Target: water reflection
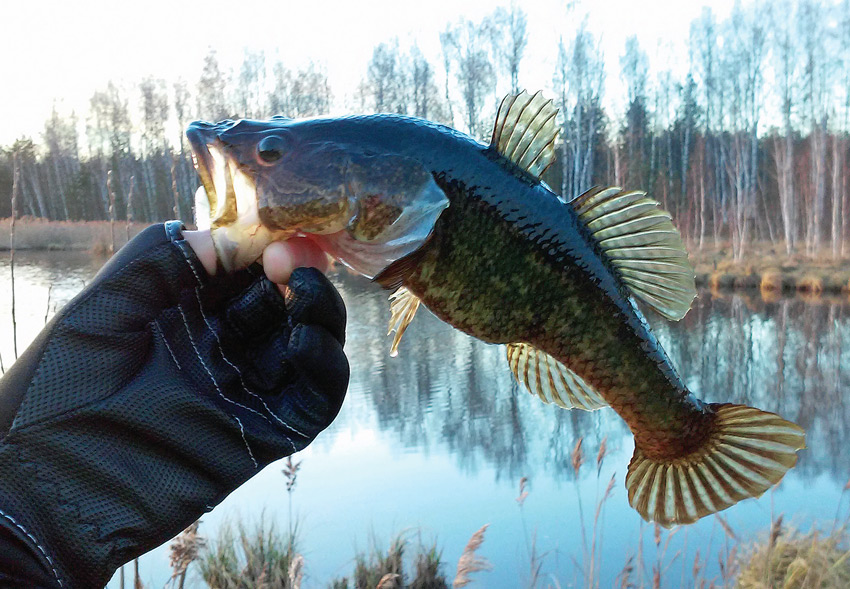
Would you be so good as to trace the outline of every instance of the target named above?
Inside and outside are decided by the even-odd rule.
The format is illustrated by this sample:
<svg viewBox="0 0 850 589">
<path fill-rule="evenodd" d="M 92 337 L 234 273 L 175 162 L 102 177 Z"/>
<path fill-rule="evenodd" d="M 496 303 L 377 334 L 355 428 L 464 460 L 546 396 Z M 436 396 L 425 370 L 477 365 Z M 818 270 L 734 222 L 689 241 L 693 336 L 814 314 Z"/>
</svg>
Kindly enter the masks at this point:
<svg viewBox="0 0 850 589">
<path fill-rule="evenodd" d="M 382 331 L 389 315 L 385 292 L 354 277 L 340 275 L 338 279 L 352 318 L 347 349 L 352 359 L 352 390 L 372 404 L 382 430 L 394 432 L 405 447 L 426 447 L 434 443 L 444 443 L 465 468 L 474 472 L 481 460 L 495 466 L 500 477 L 517 478 L 535 467 L 562 478 L 572 476 L 567 457 L 578 437 L 595 446 L 605 437 L 617 446 L 628 430 L 610 409 L 596 412 L 564 411 L 538 403 L 518 403 L 517 394 L 523 395 L 509 374 L 502 347 L 483 344 L 452 330 L 422 310 L 404 336 L 398 359 L 387 356 L 389 342 Z M 756 297 L 733 295 L 717 298 L 704 291 L 684 320 L 675 324 L 650 316 L 652 327 L 690 388 L 706 401 L 743 403 L 776 412 L 802 425 L 808 431 L 808 449 L 802 453 L 798 469 L 812 476 L 826 471 L 843 480 L 850 471 L 850 456 L 841 451 L 849 443 L 846 424 L 850 423 L 847 399 L 850 383 L 850 317 L 848 300 L 835 298 L 812 302 L 797 298 L 767 303 Z"/>
<path fill-rule="evenodd" d="M 527 572 L 526 544 L 533 529 L 539 536 L 541 550 L 550 551 L 549 570 L 561 580 L 581 579 L 573 560 L 582 561 L 582 543 L 576 528 L 582 494 L 591 517 L 601 487 L 615 474 L 614 497 L 608 504 L 601 586 L 609 586 L 649 529 L 628 505 L 622 483 L 633 440 L 623 421 L 608 408 L 596 412 L 566 411 L 542 404 L 512 382 L 503 347 L 483 344 L 447 326 L 422 309 L 405 334 L 398 358 L 389 358 L 387 292 L 360 278 L 341 273 L 333 276 L 350 310 L 346 349 L 353 368 L 349 393 L 338 420 L 304 453 L 305 464 L 295 496 L 306 523 L 305 551 L 317 586 L 348 572 L 355 542 L 366 543 L 371 528 L 387 536 L 409 527 L 424 527 L 438 538 L 451 569 L 472 532 L 487 522 L 494 523 L 483 552 L 497 567 L 481 584 L 490 587 L 511 587 Z M 685 320 L 672 324 L 650 315 L 654 330 L 690 388 L 707 401 L 741 402 L 776 412 L 806 427 L 808 448 L 778 490 L 732 508 L 724 514 L 743 539 L 769 528 L 772 513 L 784 513 L 805 528 L 816 518 L 832 519 L 850 470 L 848 447 L 850 376 L 850 306 L 847 299 L 765 301 L 736 294 L 719 298 L 703 291 Z M 34 337 L 43 325 L 49 284 L 51 305 L 62 305 L 93 275 L 100 263 L 80 254 L 22 254 L 17 272 L 19 349 Z M 233 512 L 248 518 L 262 509 L 286 529 L 282 474 L 271 465 L 204 519 L 205 533 L 214 536 L 217 526 Z M 683 551 L 680 562 L 692 563 L 697 549 L 715 570 L 718 526 L 710 517 L 680 533 L 670 552 Z M 147 584 L 161 587 L 168 578 L 167 550 L 162 547 L 142 560 Z M 3 326 L 0 350 L 7 367 L 11 356 L 8 297 L 0 303 Z M 570 453 L 580 438 L 589 465 L 577 477 L 570 464 Z M 517 481 L 525 475 L 531 480 L 531 495 L 520 516 L 516 503 Z M 609 453 L 599 475 L 593 461 L 604 438 Z M 8 294 L 8 268 L 0 263 L 0 281 Z"/>
<path fill-rule="evenodd" d="M 560 477 L 572 477 L 568 456 L 578 438 L 595 448 L 604 436 L 616 448 L 629 433 L 623 422 L 608 408 L 595 412 L 567 411 L 519 399 L 527 393 L 511 379 L 502 346 L 486 345 L 450 328 L 422 308 L 402 340 L 399 357 L 389 358 L 385 328 L 389 316 L 386 292 L 362 279 L 340 271 L 334 278 L 348 306 L 349 321 L 346 349 L 352 364 L 349 410 L 340 417 L 351 421 L 363 412 L 374 412 L 377 427 L 396 436 L 401 447 L 413 451 L 443 445 L 467 472 L 474 473 L 484 464 L 495 467 L 499 477 L 515 479 L 535 469 Z M 850 421 L 850 305 L 845 297 L 811 301 L 798 298 L 766 302 L 758 296 L 732 295 L 717 297 L 703 291 L 684 320 L 673 324 L 650 314 L 651 326 L 690 389 L 706 401 L 745 403 L 778 413 L 806 428 L 808 444 L 796 468 L 812 476 L 825 472 L 843 480 L 850 471 L 850 454 L 843 451 L 850 442 L 847 425 Z M 35 335 L 48 318 L 91 278 L 103 260 L 77 252 L 26 252 L 17 254 L 17 316 L 19 352 Z M 0 301 L 0 318 L 4 326 L 0 352 L 7 367 L 12 359 L 10 298 Z M 0 262 L 1 279 L 8 285 L 8 260 Z M 356 427 L 356 423 L 341 423 L 337 428 Z"/>
</svg>

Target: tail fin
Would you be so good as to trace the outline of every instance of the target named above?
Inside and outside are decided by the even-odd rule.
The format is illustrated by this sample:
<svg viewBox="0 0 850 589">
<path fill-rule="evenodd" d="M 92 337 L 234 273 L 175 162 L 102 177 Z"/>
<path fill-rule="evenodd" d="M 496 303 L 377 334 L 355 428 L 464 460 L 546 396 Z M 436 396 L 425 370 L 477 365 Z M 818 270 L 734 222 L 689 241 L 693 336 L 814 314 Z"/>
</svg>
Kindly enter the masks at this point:
<svg viewBox="0 0 850 589">
<path fill-rule="evenodd" d="M 759 496 L 782 479 L 785 473 L 796 464 L 796 452 L 805 447 L 805 434 L 802 428 L 774 414 L 742 405 L 718 404 L 713 406 L 716 412 L 716 421 L 710 438 L 699 450 L 670 462 L 661 462 L 648 459 L 640 449 L 636 449 L 628 469 L 626 484 L 630 503 L 646 521 L 654 521 L 663 526 L 692 523 L 705 516 L 722 510 L 746 498 Z"/>
</svg>

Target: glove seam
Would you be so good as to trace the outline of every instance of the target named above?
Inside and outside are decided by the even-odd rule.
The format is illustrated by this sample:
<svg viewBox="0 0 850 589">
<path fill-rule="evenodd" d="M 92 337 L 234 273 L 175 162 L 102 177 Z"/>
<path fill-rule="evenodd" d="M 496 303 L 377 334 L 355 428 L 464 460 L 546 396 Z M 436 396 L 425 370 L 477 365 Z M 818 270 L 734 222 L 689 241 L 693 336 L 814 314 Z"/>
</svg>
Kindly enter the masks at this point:
<svg viewBox="0 0 850 589">
<path fill-rule="evenodd" d="M 74 301 L 57 315 L 57 323 L 53 329 L 56 333 L 65 329 L 65 320 L 71 315 L 86 304 L 96 294 L 98 289 L 92 289 L 87 292 L 79 299 Z M 25 402 L 32 386 L 44 368 L 44 358 L 51 349 L 49 344 L 40 349 L 35 368 L 31 375 L 27 389 L 22 398 L 21 407 Z M 87 403 L 81 406 L 72 408 L 61 413 L 30 422 L 24 428 L 29 429 L 40 424 L 52 422 L 87 406 L 92 403 Z M 108 281 L 117 279 L 147 259 L 146 257 L 137 257 L 113 274 Z M 21 429 L 15 426 L 18 420 L 16 416 L 12 423 L 6 436 L 7 439 Z M 162 243 L 150 249 L 152 253 L 161 247 L 170 248 L 170 244 Z M 118 391 L 112 391 L 105 399 Z M 97 402 L 103 399 L 92 401 Z"/>
<path fill-rule="evenodd" d="M 12 516 L 7 514 L 0 508 L 0 515 L 14 526 L 29 539 L 42 555 L 48 564 L 59 587 L 64 587 L 62 580 L 51 558 L 35 537 L 22 525 L 18 522 Z"/>
<path fill-rule="evenodd" d="M 159 323 L 159 319 L 154 319 L 152 327 L 159 335 L 162 340 L 172 359 L 175 365 L 179 371 L 182 371 L 182 367 L 179 362 L 170 345 Z"/>
<path fill-rule="evenodd" d="M 212 327 L 204 311 L 200 295 L 199 289 L 195 288 L 195 293 L 201 315 L 207 327 L 213 335 L 216 341 L 222 358 L 238 375 L 241 387 L 247 394 L 257 399 L 271 416 L 285 428 L 309 440 L 309 436 L 300 431 L 283 420 L 270 409 L 263 398 L 258 394 L 250 390 L 246 384 L 243 377 L 242 371 L 232 362 L 226 356 L 220 339 L 218 334 Z M 284 436 L 292 447 L 294 453 L 298 451 L 294 443 L 288 436 Z"/>
<path fill-rule="evenodd" d="M 241 404 L 234 400 L 229 398 L 224 394 L 212 372 L 200 353 L 191 332 L 186 314 L 181 304 L 178 304 L 177 308 L 182 318 L 189 341 L 199 361 L 209 377 L 219 396 L 224 400 L 248 411 L 255 413 L 269 423 L 267 418 L 255 410 Z M 237 423 L 248 453 L 256 469 L 259 469 L 259 465 L 247 441 L 241 421 L 235 414 L 229 414 Z"/>
</svg>

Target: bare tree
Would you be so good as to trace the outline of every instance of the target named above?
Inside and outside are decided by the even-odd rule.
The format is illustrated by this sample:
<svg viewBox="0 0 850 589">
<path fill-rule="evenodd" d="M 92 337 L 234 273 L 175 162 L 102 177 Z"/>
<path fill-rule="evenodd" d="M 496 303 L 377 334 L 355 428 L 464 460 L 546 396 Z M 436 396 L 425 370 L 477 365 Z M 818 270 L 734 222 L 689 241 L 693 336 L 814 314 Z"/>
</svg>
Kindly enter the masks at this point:
<svg viewBox="0 0 850 589">
<path fill-rule="evenodd" d="M 600 106 L 604 79 L 603 55 L 597 41 L 589 31 L 585 20 L 579 28 L 568 51 L 562 39 L 559 45 L 558 60 L 554 80 L 557 103 L 564 117 L 562 139 L 562 173 L 561 192 L 568 198 L 579 194 L 592 186 L 597 153 L 605 134 L 604 114 Z"/>
<path fill-rule="evenodd" d="M 299 70 L 292 83 L 290 95 L 293 112 L 292 116 L 299 117 L 306 117 L 327 114 L 330 108 L 332 96 L 326 73 L 314 63 L 310 62 L 305 68 Z"/>
<path fill-rule="evenodd" d="M 291 92 L 293 84 L 293 77 L 292 72 L 279 60 L 272 65 L 272 75 L 273 87 L 271 92 L 268 97 L 268 101 L 270 113 L 274 115 L 279 114 L 286 116 L 294 116 Z"/>
<path fill-rule="evenodd" d="M 830 63 L 827 55 L 824 7 L 814 0 L 801 0 L 796 21 L 798 26 L 797 37 L 800 41 L 801 56 L 803 60 L 803 85 L 802 100 L 810 130 L 810 189 L 808 197 L 809 205 L 805 208 L 808 213 L 806 246 L 811 255 L 820 251 L 823 239 L 823 220 L 825 209 L 826 187 L 826 139 L 828 115 L 829 86 L 828 82 Z"/>
<path fill-rule="evenodd" d="M 446 29 L 442 38 L 445 42 L 444 49 L 457 68 L 458 81 L 465 118 L 466 131 L 473 137 L 482 138 L 489 130 L 489 124 L 492 118 L 492 112 L 484 106 L 492 96 L 492 92 L 495 76 L 489 55 L 486 49 L 488 32 L 479 24 L 466 20 Z"/>
<path fill-rule="evenodd" d="M 496 10 L 490 18 L 493 25 L 494 40 L 493 47 L 495 57 L 500 66 L 505 69 L 509 76 L 510 82 L 510 92 L 516 94 L 521 90 L 519 86 L 519 70 L 528 41 L 526 13 L 513 2 L 508 8 L 501 7 Z"/>
<path fill-rule="evenodd" d="M 198 83 L 197 102 L 198 116 L 205 119 L 218 120 L 226 118 L 231 114 L 227 108 L 225 94 L 226 80 L 220 68 L 215 50 L 210 49 L 204 59 L 203 69 Z"/>
<path fill-rule="evenodd" d="M 726 38 L 731 42 L 724 55 L 721 77 L 729 83 L 731 88 L 728 114 L 730 119 L 725 126 L 731 131 L 731 139 L 729 172 L 732 198 L 731 231 L 734 257 L 739 260 L 743 257 L 744 247 L 749 241 L 749 231 L 755 212 L 758 166 L 758 128 L 761 109 L 762 71 L 766 32 L 758 14 L 752 11 L 745 13 L 740 5 L 736 5 L 730 17 Z"/>
<path fill-rule="evenodd" d="M 700 16 L 691 26 L 689 43 L 691 47 L 692 68 L 703 88 L 703 140 L 699 150 L 699 173 L 698 244 L 701 249 L 704 243 L 708 213 L 708 203 L 707 198 L 709 173 L 722 167 L 719 150 L 712 138 L 718 80 L 716 63 L 717 41 L 716 20 L 710 8 L 704 8 Z M 713 215 L 715 236 L 717 232 L 717 215 Z M 715 159 L 717 164 L 712 166 Z"/>
<path fill-rule="evenodd" d="M 70 120 L 65 120 L 60 117 L 54 105 L 51 116 L 45 124 L 43 139 L 45 150 L 45 163 L 49 163 L 47 177 L 48 193 L 60 201 L 62 215 L 64 219 L 71 219 L 72 216 L 67 197 L 72 183 L 75 179 L 80 169 L 76 116 L 72 114 Z"/>
<path fill-rule="evenodd" d="M 398 38 L 388 43 L 380 43 L 374 50 L 367 71 L 365 83 L 361 88 L 368 106 L 376 112 L 386 112 L 402 114 L 408 114 L 407 88 L 409 84 L 404 59 L 399 50 Z"/>
<path fill-rule="evenodd" d="M 625 51 L 620 60 L 621 68 L 621 76 L 626 85 L 628 105 L 622 132 L 627 163 L 621 181 L 625 185 L 648 188 L 651 178 L 651 166 L 646 156 L 651 142 L 649 116 L 647 104 L 648 58 L 634 35 L 626 40 Z"/>
<path fill-rule="evenodd" d="M 266 94 L 265 90 L 266 82 L 266 61 L 264 51 L 260 50 L 255 51 L 245 48 L 238 78 L 239 82 L 236 89 L 240 115 L 249 118 L 260 118 L 267 115 L 266 103 Z"/>
<path fill-rule="evenodd" d="M 793 6 L 788 0 L 783 0 L 782 4 L 775 6 L 771 17 L 772 41 L 776 75 L 781 106 L 781 113 L 783 124 L 783 135 L 775 137 L 773 143 L 773 151 L 778 183 L 778 193 L 786 252 L 789 256 L 793 252 L 797 239 L 797 209 L 793 174 L 794 154 L 793 131 L 791 117 L 797 71 L 795 58 L 796 50 L 794 42 L 796 37 L 791 28 L 792 19 L 788 18 Z"/>
</svg>

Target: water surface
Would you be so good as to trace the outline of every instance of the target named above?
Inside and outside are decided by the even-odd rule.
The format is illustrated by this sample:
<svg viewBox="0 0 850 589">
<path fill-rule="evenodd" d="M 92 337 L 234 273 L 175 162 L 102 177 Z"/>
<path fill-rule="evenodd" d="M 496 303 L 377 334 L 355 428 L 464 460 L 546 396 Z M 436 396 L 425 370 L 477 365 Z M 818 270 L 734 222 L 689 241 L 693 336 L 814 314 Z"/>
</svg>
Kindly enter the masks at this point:
<svg viewBox="0 0 850 589">
<path fill-rule="evenodd" d="M 389 358 L 387 293 L 363 279 L 339 272 L 333 277 L 350 310 L 347 350 L 353 371 L 348 396 L 337 421 L 297 458 L 302 463 L 292 500 L 306 563 L 305 587 L 324 587 L 331 579 L 352 573 L 355 551 L 370 549 L 374 537 L 385 547 L 396 533 L 405 532 L 412 542 L 438 542 L 450 577 L 469 536 L 484 524 L 490 524 L 480 553 L 494 565 L 492 571 L 477 574 L 479 587 L 514 587 L 529 580 L 532 562 L 540 562 L 543 584 L 612 586 L 628 564 L 634 581 L 651 582 L 654 566 L 662 569 L 662 585 L 672 587 L 691 585 L 695 558 L 703 565 L 701 577 L 722 582 L 719 559 L 764 534 L 777 515 L 801 529 L 830 526 L 848 513 L 842 490 L 850 475 L 850 413 L 850 306 L 845 298 L 811 302 L 787 298 L 772 303 L 737 295 L 716 298 L 703 291 L 685 320 L 674 324 L 650 316 L 655 332 L 690 388 L 705 400 L 746 403 L 779 413 L 806 428 L 808 449 L 800 453 L 799 463 L 775 490 L 722 512 L 727 531 L 714 516 L 659 537 L 628 505 L 623 481 L 634 443 L 625 425 L 611 410 L 569 412 L 545 405 L 513 384 L 501 346 L 485 345 L 464 335 L 421 310 L 403 339 L 398 358 Z M 82 253 L 18 253 L 16 276 L 18 344 L 19 353 L 52 314 L 88 281 L 102 262 Z M 268 519 L 287 529 L 289 505 L 281 463 L 272 464 L 203 518 L 201 533 L 213 537 L 223 521 Z M 0 353 L 7 368 L 12 358 L 9 269 L 7 261 L 0 266 L 2 339 Z M 162 547 L 141 558 L 142 578 L 149 587 L 163 587 L 169 578 L 167 549 Z M 580 439 L 585 462 L 576 474 L 570 455 Z M 528 496 L 521 505 L 516 501 L 521 477 L 528 477 Z M 596 462 L 604 441 L 605 456 Z M 188 586 L 201 586 L 196 577 Z"/>
</svg>

